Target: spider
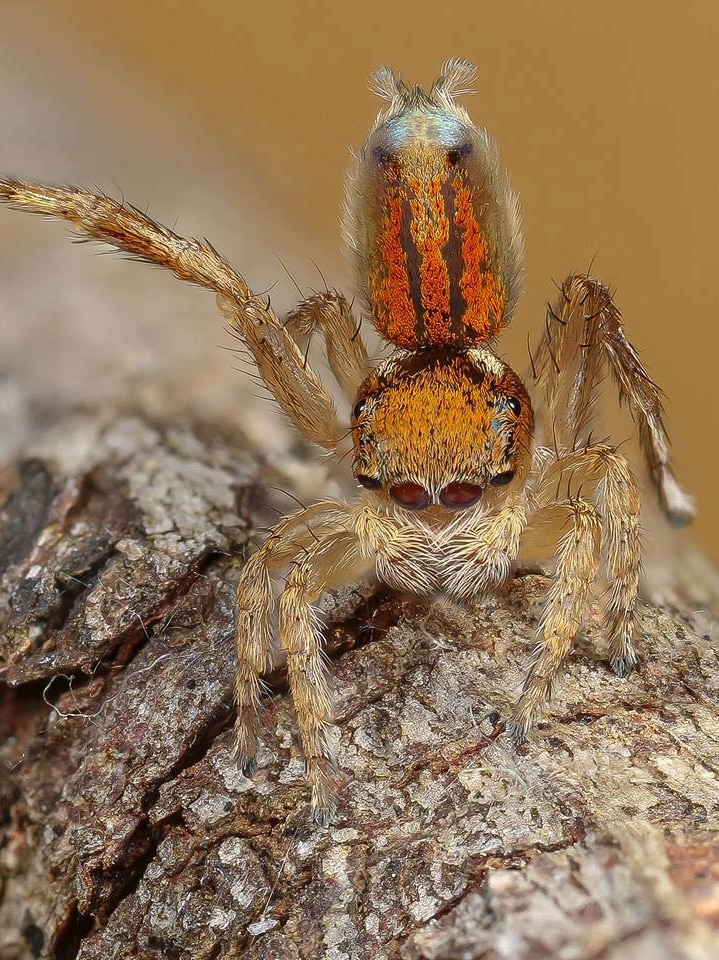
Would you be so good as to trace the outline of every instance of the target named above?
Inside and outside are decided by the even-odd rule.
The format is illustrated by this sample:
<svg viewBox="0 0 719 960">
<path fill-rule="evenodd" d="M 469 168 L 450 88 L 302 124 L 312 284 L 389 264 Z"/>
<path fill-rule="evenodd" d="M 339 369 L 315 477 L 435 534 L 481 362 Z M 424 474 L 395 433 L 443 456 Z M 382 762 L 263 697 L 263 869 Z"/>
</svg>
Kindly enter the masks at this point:
<svg viewBox="0 0 719 960">
<path fill-rule="evenodd" d="M 365 307 L 391 352 L 371 361 L 346 297 L 329 290 L 307 297 L 283 323 L 209 242 L 183 238 L 131 206 L 72 187 L 43 186 L 10 178 L 0 178 L 0 198 L 21 209 L 66 220 L 83 237 L 104 242 L 216 292 L 219 310 L 252 353 L 260 375 L 277 403 L 305 439 L 340 458 L 351 450 L 356 491 L 350 502 L 325 498 L 282 519 L 244 566 L 237 586 L 237 758 L 244 772 L 252 774 L 258 745 L 261 678 L 273 662 L 274 578 L 285 571 L 287 583 L 277 602 L 277 623 L 303 748 L 315 821 L 327 825 L 337 810 L 333 756 L 327 737 L 332 720 L 332 697 L 322 653 L 322 624 L 315 604 L 324 592 L 370 575 L 397 589 L 475 603 L 506 580 L 517 563 L 552 559 L 554 571 L 530 667 L 506 729 L 517 743 L 526 737 L 589 609 L 594 584 L 600 574 L 608 581 L 603 617 L 612 669 L 622 677 L 637 664 L 634 636 L 640 558 L 638 489 L 624 456 L 610 443 L 592 441 L 588 423 L 602 369 L 608 367 L 639 428 L 641 446 L 663 510 L 675 525 L 690 521 L 694 506 L 673 477 L 659 391 L 624 333 L 621 316 L 606 287 L 588 275 L 569 276 L 550 307 L 532 370 L 538 427 L 527 387 L 490 346 L 510 320 L 520 296 L 523 249 L 519 207 L 493 142 L 456 101 L 475 76 L 468 62 L 453 58 L 428 90 L 406 84 L 387 67 L 373 75 L 372 89 L 386 101 L 348 178 L 343 226 Z M 329 366 L 351 409 L 349 429 L 299 345 L 313 331 L 322 337 Z"/>
</svg>

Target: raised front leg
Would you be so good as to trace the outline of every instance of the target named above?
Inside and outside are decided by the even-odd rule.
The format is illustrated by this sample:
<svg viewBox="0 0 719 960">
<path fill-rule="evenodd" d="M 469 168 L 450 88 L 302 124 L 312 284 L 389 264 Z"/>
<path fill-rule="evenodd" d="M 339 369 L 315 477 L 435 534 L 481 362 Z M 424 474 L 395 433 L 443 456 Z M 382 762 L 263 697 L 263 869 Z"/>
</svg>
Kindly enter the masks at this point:
<svg viewBox="0 0 719 960">
<path fill-rule="evenodd" d="M 589 425 L 604 365 L 608 366 L 617 385 L 621 402 L 626 402 L 639 427 L 640 443 L 663 510 L 674 525 L 687 524 L 695 516 L 693 502 L 677 483 L 671 466 L 669 444 L 664 424 L 660 389 L 650 378 L 636 350 L 624 333 L 621 314 L 605 286 L 587 275 L 570 276 L 562 285 L 560 295 L 555 305 L 548 308 L 544 334 L 533 360 L 533 374 L 540 391 L 537 412 L 543 421 L 548 442 L 554 443 L 560 455 L 584 446 L 588 441 Z"/>
<path fill-rule="evenodd" d="M 217 292 L 219 307 L 230 326 L 240 336 L 251 352 L 263 380 L 281 408 L 305 438 L 328 449 L 333 449 L 347 430 L 338 421 L 332 400 L 316 375 L 308 366 L 296 342 L 280 323 L 268 301 L 253 294 L 246 282 L 209 242 L 183 237 L 129 205 L 74 187 L 56 187 L 0 177 L 0 199 L 19 209 L 67 221 L 82 237 L 107 243 L 130 254 L 136 259 L 164 267 L 178 278 Z"/>
</svg>

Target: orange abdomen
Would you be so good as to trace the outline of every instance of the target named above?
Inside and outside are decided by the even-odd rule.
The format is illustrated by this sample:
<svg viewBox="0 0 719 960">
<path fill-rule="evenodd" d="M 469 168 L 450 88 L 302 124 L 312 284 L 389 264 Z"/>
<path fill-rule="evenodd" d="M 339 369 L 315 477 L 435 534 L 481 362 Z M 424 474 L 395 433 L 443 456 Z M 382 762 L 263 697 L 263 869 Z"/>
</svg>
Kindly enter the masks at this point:
<svg viewBox="0 0 719 960">
<path fill-rule="evenodd" d="M 468 347 L 478 345 L 491 339 L 503 325 L 506 291 L 493 261 L 489 243 L 476 214 L 474 190 L 465 171 L 445 160 L 446 170 L 438 172 L 414 171 L 400 160 L 392 160 L 385 174 L 385 192 L 379 200 L 378 221 L 375 227 L 369 282 L 370 299 L 376 325 L 382 335 L 399 346 L 414 349 L 422 345 Z"/>
<path fill-rule="evenodd" d="M 508 321 L 519 294 L 521 267 L 521 236 L 516 199 L 500 166 L 497 151 L 485 131 L 475 127 L 461 109 L 445 104 L 442 108 L 418 94 L 408 94 L 409 103 L 403 102 L 379 121 L 360 155 L 355 175 L 349 182 L 346 231 L 356 257 L 359 279 L 376 328 L 383 337 L 407 350 L 428 347 L 463 349 L 479 346 L 494 338 Z"/>
</svg>

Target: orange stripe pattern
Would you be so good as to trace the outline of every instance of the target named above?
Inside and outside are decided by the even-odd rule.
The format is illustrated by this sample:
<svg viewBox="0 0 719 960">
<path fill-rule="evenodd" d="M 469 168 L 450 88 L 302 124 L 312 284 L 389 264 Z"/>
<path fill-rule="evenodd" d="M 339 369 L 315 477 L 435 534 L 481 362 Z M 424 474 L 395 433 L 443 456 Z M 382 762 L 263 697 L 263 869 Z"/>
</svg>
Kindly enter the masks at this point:
<svg viewBox="0 0 719 960">
<path fill-rule="evenodd" d="M 500 279 L 491 268 L 491 256 L 488 242 L 479 225 L 475 213 L 472 190 L 459 174 L 453 180 L 455 200 L 455 221 L 460 229 L 462 238 L 462 257 L 463 271 L 459 282 L 463 297 L 467 305 L 466 310 L 462 317 L 465 341 L 477 344 L 485 342 L 495 335 L 501 329 L 506 299 L 506 292 Z"/>
<path fill-rule="evenodd" d="M 442 253 L 449 240 L 449 223 L 441 190 L 442 180 L 436 176 L 429 179 L 413 178 L 411 186 L 414 197 L 410 202 L 411 217 L 410 234 L 420 256 L 420 283 L 424 342 L 441 343 L 446 334 L 446 328 L 450 313 L 450 283 L 447 266 Z"/>
<path fill-rule="evenodd" d="M 402 228 L 404 196 L 399 183 L 389 183 L 384 200 L 384 210 L 377 239 L 378 259 L 382 269 L 370 272 L 370 288 L 379 331 L 390 340 L 400 345 L 410 344 L 413 340 L 412 332 L 416 324 L 416 318 L 411 299 L 405 249 L 402 240 Z"/>
<path fill-rule="evenodd" d="M 482 207 L 467 169 L 448 161 L 445 150 L 426 150 L 409 148 L 395 155 L 384 168 L 377 203 L 376 226 L 371 236 L 369 286 L 371 304 L 379 334 L 407 350 L 427 346 L 467 349 L 487 342 L 502 329 L 506 296 L 505 286 L 495 267 L 495 258 L 480 219 Z"/>
</svg>

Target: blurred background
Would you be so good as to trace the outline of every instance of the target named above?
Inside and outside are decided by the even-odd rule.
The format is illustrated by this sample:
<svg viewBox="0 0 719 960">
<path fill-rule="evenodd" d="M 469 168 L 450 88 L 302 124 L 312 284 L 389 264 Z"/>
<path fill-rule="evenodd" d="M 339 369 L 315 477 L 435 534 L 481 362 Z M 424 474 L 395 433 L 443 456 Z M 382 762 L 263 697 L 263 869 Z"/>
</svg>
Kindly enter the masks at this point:
<svg viewBox="0 0 719 960">
<path fill-rule="evenodd" d="M 679 480 L 697 497 L 700 515 L 691 534 L 715 560 L 719 559 L 717 484 L 716 308 L 713 287 L 719 218 L 717 105 L 719 101 L 719 7 L 704 0 L 577 3 L 573 0 L 438 4 L 365 0 L 360 4 L 298 0 L 292 3 L 125 1 L 117 6 L 77 0 L 0 2 L 0 168 L 3 172 L 98 187 L 125 198 L 185 233 L 207 236 L 234 262 L 256 290 L 271 290 L 275 306 L 288 306 L 298 295 L 282 264 L 303 289 L 321 286 L 319 268 L 331 286 L 351 288 L 339 238 L 339 210 L 350 147 L 360 145 L 379 105 L 367 90 L 367 74 L 386 62 L 410 80 L 430 83 L 447 56 L 464 56 L 479 65 L 478 93 L 465 101 L 475 120 L 487 126 L 498 141 L 522 200 L 526 227 L 527 293 L 501 351 L 521 373 L 527 366 L 526 334 L 536 343 L 553 282 L 588 266 L 615 290 L 631 336 L 664 391 Z M 67 404 L 93 405 L 131 392 L 145 402 L 240 422 L 270 453 L 287 446 L 289 434 L 237 372 L 211 297 L 158 272 L 66 243 L 63 227 L 0 210 L 0 456 L 10 456 L 46 412 Z M 613 434 L 623 439 L 632 429 L 625 417 Z"/>
</svg>

